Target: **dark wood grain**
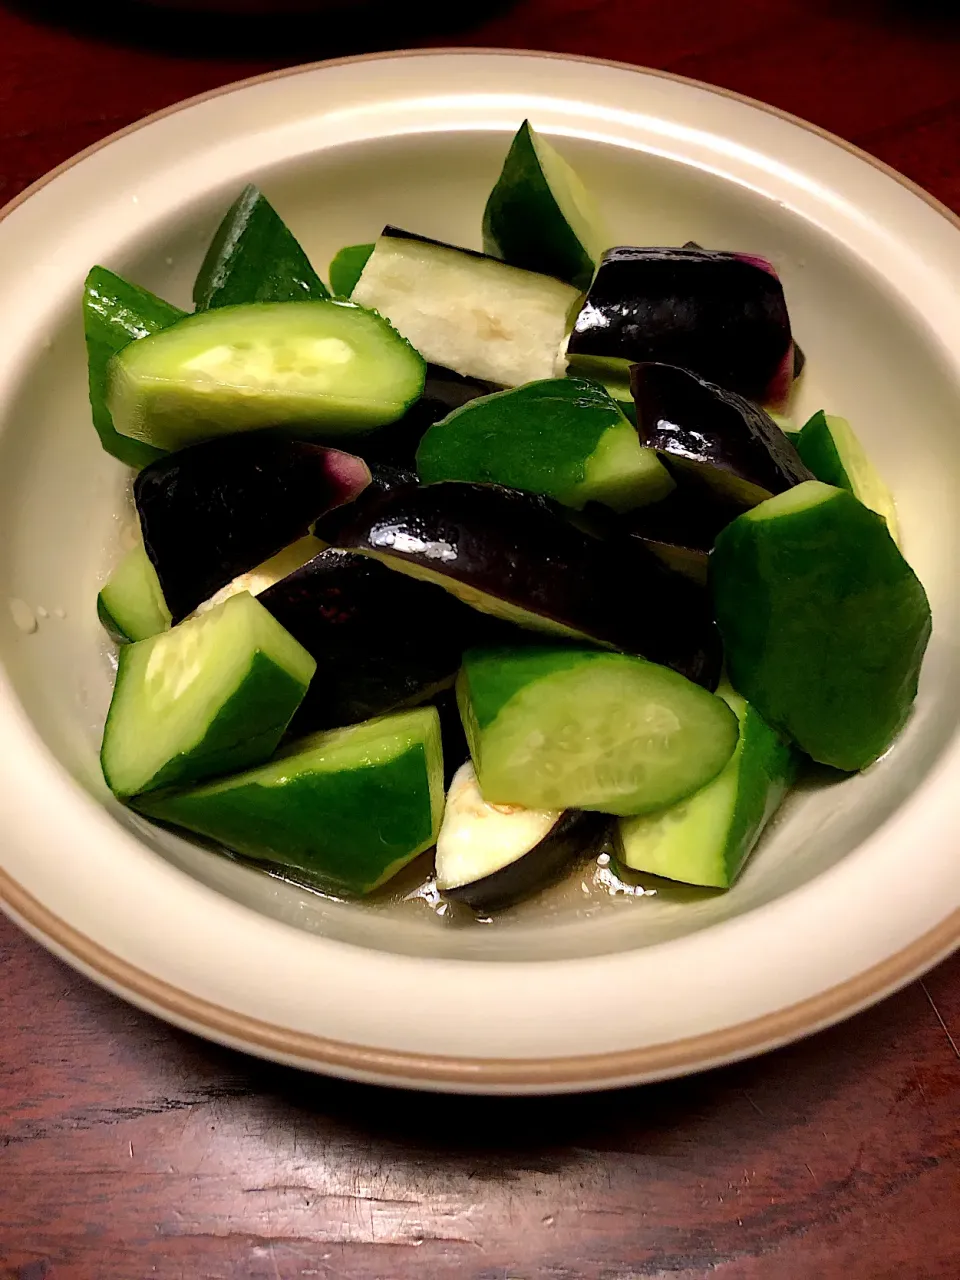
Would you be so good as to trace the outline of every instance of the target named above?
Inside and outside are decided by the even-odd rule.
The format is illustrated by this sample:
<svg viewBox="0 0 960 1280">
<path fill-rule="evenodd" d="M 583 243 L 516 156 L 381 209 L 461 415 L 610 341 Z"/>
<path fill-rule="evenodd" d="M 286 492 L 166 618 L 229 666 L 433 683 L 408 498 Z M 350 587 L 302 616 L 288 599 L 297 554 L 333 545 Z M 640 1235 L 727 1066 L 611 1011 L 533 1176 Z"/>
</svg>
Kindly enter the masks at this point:
<svg viewBox="0 0 960 1280">
<path fill-rule="evenodd" d="M 333 1082 L 258 1063 L 176 1032 L 100 992 L 0 920 L 0 1280 L 263 1280 L 462 1276 L 470 1280 L 701 1280 L 830 1280 L 956 1280 L 960 1275 L 960 958 L 845 1026 L 759 1060 L 679 1082 L 599 1096 L 545 1100 L 436 1099 Z M 150 25 L 125 4 L 0 8 L 0 199 L 7 199 L 48 168 L 110 131 L 184 96 L 254 72 L 299 59 L 351 50 L 365 27 L 368 45 L 460 42 L 537 47 L 615 57 L 706 79 L 768 100 L 855 140 L 960 209 L 960 22 L 916 1 L 898 6 L 854 0 L 523 0 L 515 5 L 460 5 L 431 30 L 429 4 L 409 4 L 407 25 L 307 22 L 276 40 L 251 23 Z"/>
</svg>

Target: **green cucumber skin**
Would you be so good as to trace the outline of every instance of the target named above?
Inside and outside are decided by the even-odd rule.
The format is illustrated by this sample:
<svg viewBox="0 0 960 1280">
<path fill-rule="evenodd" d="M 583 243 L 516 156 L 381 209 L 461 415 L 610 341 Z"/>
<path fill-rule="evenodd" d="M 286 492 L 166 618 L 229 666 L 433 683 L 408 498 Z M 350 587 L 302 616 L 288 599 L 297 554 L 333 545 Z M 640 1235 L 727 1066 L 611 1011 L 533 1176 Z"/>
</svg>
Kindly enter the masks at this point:
<svg viewBox="0 0 960 1280">
<path fill-rule="evenodd" d="M 308 684 L 296 678 L 262 653 L 256 652 L 235 690 L 209 723 L 203 735 L 190 749 L 175 756 L 135 793 L 140 794 L 162 788 L 182 787 L 261 763 L 273 754 L 294 713 L 305 695 Z M 120 648 L 117 681 L 105 728 L 101 761 L 108 786 L 118 795 L 130 795 L 123 788 L 117 789 L 106 760 L 106 748 L 112 719 L 125 678 L 125 672 L 133 646 Z M 250 725 L 258 725 L 257 731 L 251 734 Z"/>
<path fill-rule="evenodd" d="M 137 808 L 154 817 L 209 837 L 240 854 L 307 873 L 332 889 L 361 895 L 369 892 L 434 842 L 440 814 L 434 814 L 430 791 L 427 754 L 423 744 L 415 742 L 390 762 L 355 767 L 346 779 L 344 771 L 293 774 L 280 785 L 264 785 L 256 779 L 256 772 L 191 792 L 138 802 Z"/>
<path fill-rule="evenodd" d="M 735 810 L 722 851 L 723 869 L 723 882 L 719 887 L 728 887 L 733 884 L 767 824 L 779 807 L 796 777 L 798 762 L 797 753 L 785 739 L 766 723 L 754 707 L 747 704 L 741 724 L 740 739 L 733 759 L 739 775 Z"/>
<path fill-rule="evenodd" d="M 772 726 L 788 736 L 813 759 L 848 772 L 865 768 L 884 753 L 905 723 L 915 698 L 920 667 L 932 625 L 925 590 L 896 547 L 882 517 L 865 507 L 847 491 L 808 481 L 811 492 L 825 491 L 815 503 L 769 519 L 773 534 L 762 516 L 766 502 L 728 525 L 719 536 L 710 559 L 710 583 L 732 684 Z M 799 499 L 798 488 L 788 491 L 794 504 Z"/>
<path fill-rule="evenodd" d="M 134 642 L 139 639 L 149 638 L 145 636 L 133 636 L 128 633 L 112 614 L 101 593 L 97 598 L 97 611 L 98 619 L 112 640 L 118 644 L 125 644 Z"/>
<path fill-rule="evenodd" d="M 814 414 L 795 436 L 794 444 L 802 460 L 820 482 L 853 492 L 853 486 L 844 467 L 830 432 L 825 412 L 821 410 Z"/>
<path fill-rule="evenodd" d="M 101 266 L 94 266 L 85 279 L 83 303 L 84 330 L 88 359 L 89 395 L 93 421 L 104 450 L 125 464 L 138 469 L 164 455 L 166 451 L 122 435 L 116 431 L 107 404 L 107 369 L 110 359 L 131 342 L 165 328 L 184 317 L 184 311 Z"/>
<path fill-rule="evenodd" d="M 634 427 L 627 421 L 616 402 L 600 386 L 579 378 L 547 379 L 475 399 L 426 430 L 417 452 L 417 467 L 421 483 L 456 481 L 497 484 L 550 497 L 578 510 L 591 500 L 603 501 L 610 484 L 592 482 L 591 459 L 607 442 L 614 446 L 624 434 L 637 443 L 636 467 L 631 469 L 629 456 L 624 477 L 629 483 L 631 471 L 640 476 L 643 457 Z M 672 484 L 664 471 L 667 488 Z"/>
<path fill-rule="evenodd" d="M 118 564 L 97 597 L 98 618 L 111 637 L 118 643 L 129 643 L 146 639 L 170 628 L 171 614 L 165 603 L 156 572 L 141 541 Z"/>
<path fill-rule="evenodd" d="M 514 137 L 499 177 L 489 197 L 484 211 L 482 227 L 484 251 L 515 266 L 556 277 L 582 290 L 588 289 L 596 266 L 563 215 L 544 175 L 534 146 L 530 121 L 525 121 Z"/>
<path fill-rule="evenodd" d="M 740 728 L 736 750 L 720 774 L 704 788 L 671 808 L 632 819 L 622 819 L 619 826 L 622 859 L 630 869 L 701 887 L 723 889 L 732 886 L 768 822 L 781 803 L 796 774 L 798 754 L 744 700 L 729 690 L 719 693 L 737 715 Z"/>
<path fill-rule="evenodd" d="M 197 311 L 252 302 L 279 302 L 321 299 L 331 296 L 300 245 L 271 205 L 255 186 L 248 185 L 228 211 L 215 233 L 194 284 L 193 298 Z"/>
<path fill-rule="evenodd" d="M 358 281 L 369 258 L 376 247 L 374 243 L 343 247 L 331 260 L 328 270 L 331 291 L 335 297 L 349 298 Z"/>
</svg>

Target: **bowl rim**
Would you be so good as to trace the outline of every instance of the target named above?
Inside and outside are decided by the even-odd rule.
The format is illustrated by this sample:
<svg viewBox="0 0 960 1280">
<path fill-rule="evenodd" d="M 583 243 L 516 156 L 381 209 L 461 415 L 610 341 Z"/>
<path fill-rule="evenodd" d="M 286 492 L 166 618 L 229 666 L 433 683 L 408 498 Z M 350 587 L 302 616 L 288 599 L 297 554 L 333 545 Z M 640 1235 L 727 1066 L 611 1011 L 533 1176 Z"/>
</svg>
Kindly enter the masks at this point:
<svg viewBox="0 0 960 1280">
<path fill-rule="evenodd" d="M 664 1078 L 748 1057 L 821 1030 L 873 1004 L 918 977 L 960 946 L 960 909 L 953 912 L 910 944 L 857 974 L 810 997 L 765 1014 L 714 1031 L 639 1048 L 581 1055 L 511 1058 L 453 1056 L 384 1049 L 338 1040 L 268 1022 L 198 997 L 129 963 L 49 910 L 4 869 L 0 867 L 0 907 L 31 936 L 86 975 L 135 1004 L 189 1030 L 260 1055 L 342 1075 L 403 1085 L 483 1091 L 578 1089 L 610 1086 L 635 1080 Z M 749 106 L 828 141 L 888 176 L 960 231 L 960 216 L 913 181 L 852 143 L 796 115 L 734 91 L 671 72 L 610 59 L 546 51 L 478 46 L 452 46 L 361 54 L 286 67 L 219 86 L 162 108 L 104 137 L 51 169 L 0 208 L 0 222 L 63 173 L 116 141 L 158 121 L 202 103 L 269 82 L 312 73 L 325 68 L 406 58 L 456 55 L 530 57 L 607 67 L 678 83 Z"/>
</svg>

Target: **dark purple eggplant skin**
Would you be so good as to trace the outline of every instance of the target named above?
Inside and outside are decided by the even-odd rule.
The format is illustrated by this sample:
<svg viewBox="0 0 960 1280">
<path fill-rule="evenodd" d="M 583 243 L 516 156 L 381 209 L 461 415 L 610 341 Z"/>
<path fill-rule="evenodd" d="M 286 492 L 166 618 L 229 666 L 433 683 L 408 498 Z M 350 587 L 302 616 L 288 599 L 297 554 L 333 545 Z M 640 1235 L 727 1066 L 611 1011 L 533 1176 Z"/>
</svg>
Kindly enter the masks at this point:
<svg viewBox="0 0 960 1280">
<path fill-rule="evenodd" d="M 140 471 L 134 483 L 134 495 L 145 547 L 157 573 L 174 625 L 240 574 L 250 570 L 308 532 L 315 521 L 327 511 L 358 496 L 370 482 L 370 470 L 364 461 L 342 451 L 260 430 L 231 436 L 182 449 L 152 463 Z"/>
<path fill-rule="evenodd" d="M 772 267 L 762 259 L 724 251 L 669 247 L 616 247 L 605 253 L 576 322 L 568 344 L 568 356 L 620 358 L 635 363 L 654 362 L 678 365 L 743 396 L 764 403 L 782 402 L 784 362 L 793 361 L 791 328 L 782 286 Z"/>
<path fill-rule="evenodd" d="M 487 876 L 472 882 L 442 891 L 443 898 L 463 904 L 480 913 L 496 912 L 520 902 L 559 880 L 573 863 L 593 850 L 599 844 L 612 822 L 606 815 L 575 810 L 565 811 L 544 838 L 519 858 Z"/>
<path fill-rule="evenodd" d="M 682 368 L 661 364 L 642 364 L 631 368 L 631 385 L 637 412 L 637 429 L 644 444 L 655 449 L 682 486 L 693 481 L 722 494 L 729 491 L 731 479 L 742 484 L 744 495 L 729 499 L 742 510 L 798 484 L 814 478 L 787 437 L 770 416 L 750 400 L 711 383 Z"/>
<path fill-rule="evenodd" d="M 439 714 L 443 750 L 445 790 L 449 787 L 455 773 L 469 759 L 470 753 L 457 702 L 455 689 L 452 685 L 431 699 Z"/>
<path fill-rule="evenodd" d="M 558 506 L 541 497 L 496 486 L 447 482 L 430 485 L 395 488 L 337 513 L 336 545 L 394 562 L 430 570 L 451 581 L 451 592 L 462 585 L 521 609 L 537 620 L 571 628 L 585 639 L 666 665 L 708 688 L 716 688 L 722 662 L 721 646 L 706 592 L 665 567 L 641 545 L 626 539 L 604 540 L 573 524 Z M 322 536 L 333 540 L 325 524 Z"/>
<path fill-rule="evenodd" d="M 400 575 L 371 558 L 329 548 L 257 596 L 260 603 L 313 655 L 319 667 L 287 733 L 291 737 L 357 722 L 423 701 L 456 676 L 465 648 L 487 632 L 486 620 L 441 588 Z"/>
<path fill-rule="evenodd" d="M 619 521 L 620 531 L 649 549 L 665 563 L 673 566 L 702 585 L 706 585 L 709 554 L 719 533 L 743 512 L 741 508 L 722 499 L 705 487 L 690 486 L 678 488 L 661 501 L 625 514 Z"/>
<path fill-rule="evenodd" d="M 351 441 L 351 448 L 372 466 L 378 464 L 415 470 L 416 451 L 425 432 L 455 409 L 473 400 L 503 389 L 497 384 L 465 377 L 437 365 L 428 365 L 423 395 L 398 421 Z"/>
</svg>

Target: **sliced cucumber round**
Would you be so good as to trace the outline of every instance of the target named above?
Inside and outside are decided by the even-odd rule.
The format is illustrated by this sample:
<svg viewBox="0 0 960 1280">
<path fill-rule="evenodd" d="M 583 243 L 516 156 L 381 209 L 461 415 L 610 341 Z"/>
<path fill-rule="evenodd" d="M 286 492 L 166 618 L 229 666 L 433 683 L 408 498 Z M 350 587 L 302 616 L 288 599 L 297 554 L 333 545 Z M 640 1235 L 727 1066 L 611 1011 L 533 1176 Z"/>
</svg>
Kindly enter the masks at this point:
<svg viewBox="0 0 960 1280">
<path fill-rule="evenodd" d="M 885 752 L 905 723 L 916 695 L 920 666 L 931 628 L 930 608 L 922 585 L 898 550 L 883 520 L 846 491 L 812 480 L 776 496 L 736 519 L 719 534 L 710 561 L 710 579 L 731 682 L 771 725 L 789 736 L 814 759 L 848 772 L 864 768 Z"/>
<path fill-rule="evenodd" d="M 557 277 L 581 289 L 587 289 L 609 238 L 596 202 L 572 167 L 551 144 L 525 120 L 514 138 L 499 177 L 486 203 L 483 220 L 484 250 L 517 267 Z"/>
<path fill-rule="evenodd" d="M 308 737 L 292 745 L 264 766 L 186 792 L 137 800 L 138 810 L 217 841 L 229 849 L 259 861 L 293 869 L 328 889 L 365 895 L 385 883 L 413 858 L 436 842 L 443 806 L 443 765 L 437 709 L 428 707 Z"/>
<path fill-rule="evenodd" d="M 885 519 L 892 538 L 899 544 L 899 527 L 895 503 L 892 493 L 874 467 L 846 419 L 818 411 L 807 421 L 794 441 L 798 454 L 817 480 L 849 491 L 865 505 Z"/>
<path fill-rule="evenodd" d="M 128 345 L 109 364 L 107 402 L 118 432 L 164 449 L 177 449 L 224 434 L 269 426 L 290 426 L 303 435 L 333 437 L 392 423 L 422 394 L 426 368 L 420 355 L 380 316 L 341 300 L 251 304 L 219 308 L 191 315 L 155 335 Z"/>
<path fill-rule="evenodd" d="M 585 649 L 531 647 L 527 649 L 489 649 L 468 651 L 458 681 L 458 701 L 482 793 L 487 802 L 541 809 L 581 808 L 620 815 L 644 813 L 676 802 L 712 780 L 729 760 L 738 740 L 737 719 L 723 701 L 669 669 L 635 658 Z"/>
<path fill-rule="evenodd" d="M 428 484 L 446 480 L 497 484 L 550 497 L 577 510 L 594 500 L 621 512 L 659 499 L 672 490 L 675 484 L 653 450 L 642 448 L 636 430 L 604 388 L 581 378 L 543 380 L 473 400 L 427 430 L 416 453 L 419 478 Z"/>
<path fill-rule="evenodd" d="M 264 760 L 272 754 L 304 694 L 316 668 L 315 660 L 248 594 L 239 594 L 215 609 L 152 638 L 120 647 L 117 680 L 105 726 L 101 755 L 104 776 L 113 793 L 124 798 L 162 787 L 182 786 Z"/>
</svg>

